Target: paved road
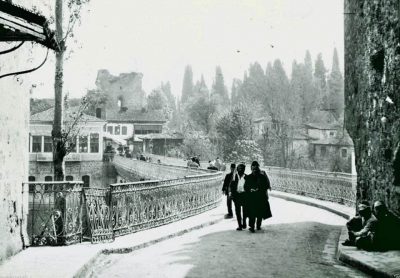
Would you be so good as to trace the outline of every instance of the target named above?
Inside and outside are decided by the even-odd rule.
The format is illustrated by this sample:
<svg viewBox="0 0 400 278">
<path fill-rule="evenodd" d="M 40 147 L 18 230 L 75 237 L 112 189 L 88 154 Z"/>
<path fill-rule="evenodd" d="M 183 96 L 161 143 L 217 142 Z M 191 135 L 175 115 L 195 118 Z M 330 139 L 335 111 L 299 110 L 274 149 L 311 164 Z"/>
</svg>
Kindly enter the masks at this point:
<svg viewBox="0 0 400 278">
<path fill-rule="evenodd" d="M 184 277 L 245 277 L 249 278 L 264 277 L 365 277 L 362 273 L 342 265 L 334 259 L 337 242 L 341 227 L 346 221 L 342 218 L 323 210 L 279 199 L 271 198 L 271 205 L 274 217 L 263 224 L 263 230 L 252 235 L 249 231 L 236 231 L 236 221 L 232 219 L 183 235 L 128 254 L 122 254 L 108 255 L 97 268 L 96 277 L 171 277 L 175 278 Z"/>
</svg>

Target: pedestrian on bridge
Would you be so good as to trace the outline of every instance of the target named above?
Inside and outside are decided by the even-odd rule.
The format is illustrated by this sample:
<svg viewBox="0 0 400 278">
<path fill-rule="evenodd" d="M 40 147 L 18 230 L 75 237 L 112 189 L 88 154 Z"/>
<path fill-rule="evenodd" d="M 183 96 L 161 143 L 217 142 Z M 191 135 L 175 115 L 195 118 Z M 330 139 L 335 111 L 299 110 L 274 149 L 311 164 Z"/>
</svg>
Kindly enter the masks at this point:
<svg viewBox="0 0 400 278">
<path fill-rule="evenodd" d="M 246 194 L 244 190 L 245 176 L 245 164 L 239 164 L 237 167 L 237 172 L 235 172 L 234 177 L 230 185 L 230 191 L 235 207 L 235 211 L 236 217 L 238 224 L 237 230 L 239 231 L 247 228 L 246 221 L 247 215 L 246 198 Z"/>
<path fill-rule="evenodd" d="M 230 167 L 231 172 L 226 175 L 223 184 L 222 191 L 227 197 L 227 202 L 228 214 L 225 215 L 225 218 L 231 218 L 233 217 L 232 206 L 232 200 L 230 192 L 230 185 L 233 179 L 235 170 L 236 168 L 236 164 L 231 164 L 231 169 Z"/>
<path fill-rule="evenodd" d="M 247 205 L 249 217 L 249 222 L 250 230 L 253 234 L 255 231 L 255 222 L 256 224 L 257 230 L 261 230 L 262 220 L 272 217 L 269 203 L 267 189 L 271 190 L 269 179 L 266 173 L 261 172 L 258 161 L 252 161 L 251 167 L 252 173 L 246 176 L 245 179 L 244 189 L 247 194 Z"/>
</svg>

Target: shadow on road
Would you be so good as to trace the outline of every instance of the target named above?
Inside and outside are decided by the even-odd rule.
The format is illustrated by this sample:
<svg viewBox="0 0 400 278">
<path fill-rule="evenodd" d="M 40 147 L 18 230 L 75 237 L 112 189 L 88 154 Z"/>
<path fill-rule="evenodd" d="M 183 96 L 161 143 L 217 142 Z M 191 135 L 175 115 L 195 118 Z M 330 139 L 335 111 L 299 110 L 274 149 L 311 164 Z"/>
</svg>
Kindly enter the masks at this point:
<svg viewBox="0 0 400 278">
<path fill-rule="evenodd" d="M 264 225 L 262 230 L 252 234 L 248 230 L 240 231 L 233 230 L 213 233 L 201 236 L 199 241 L 185 245 L 182 251 L 170 252 L 171 257 L 185 258 L 171 262 L 171 264 L 183 264 L 192 266 L 186 277 L 325 277 L 350 277 L 344 271 L 337 268 L 333 259 L 335 248 L 340 232 L 341 226 L 335 226 L 314 222 L 300 222 L 296 223 Z"/>
</svg>

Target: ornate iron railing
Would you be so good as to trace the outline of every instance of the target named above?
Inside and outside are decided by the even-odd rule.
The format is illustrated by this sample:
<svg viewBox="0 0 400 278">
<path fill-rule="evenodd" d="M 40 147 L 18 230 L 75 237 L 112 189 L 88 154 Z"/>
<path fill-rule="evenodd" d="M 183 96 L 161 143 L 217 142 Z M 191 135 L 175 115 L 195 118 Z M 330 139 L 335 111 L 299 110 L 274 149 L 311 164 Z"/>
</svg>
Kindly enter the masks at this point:
<svg viewBox="0 0 400 278">
<path fill-rule="evenodd" d="M 205 174 L 170 180 L 158 181 L 137 182 L 111 185 L 111 189 L 113 228 L 115 236 L 123 235 L 145 229 L 166 224 L 183 218 L 203 212 L 211 208 L 215 207 L 221 198 L 220 187 L 221 187 L 222 177 L 220 173 Z"/>
<path fill-rule="evenodd" d="M 355 206 L 356 198 L 356 182 L 357 176 L 345 173 L 336 173 L 317 171 L 295 171 L 283 168 L 273 167 L 263 167 L 270 179 L 272 187 L 276 190 L 310 197 L 334 202 L 351 206 Z"/>
<path fill-rule="evenodd" d="M 31 246 L 45 245 L 68 245 L 82 241 L 82 204 L 83 206 L 82 192 L 83 182 L 29 182 L 24 184 L 22 194 L 24 195 L 28 194 L 28 208 L 27 231 Z"/>
<path fill-rule="evenodd" d="M 107 189 L 95 188 L 83 188 L 83 182 L 31 182 L 23 185 L 23 194 L 28 196 L 29 201 L 27 225 L 31 245 L 53 245 L 70 244 L 79 242 L 84 238 L 90 239 L 92 243 L 112 241 L 114 237 L 161 225 L 199 213 L 216 206 L 221 198 L 220 188 L 222 183 L 222 173 L 189 169 L 182 167 L 155 164 L 116 157 L 115 162 L 119 174 L 124 173 L 128 179 L 130 173 L 143 177 L 152 178 L 164 178 L 156 180 L 113 184 Z M 175 178 L 167 178 L 171 176 Z"/>
<path fill-rule="evenodd" d="M 96 188 L 85 188 L 84 190 L 86 211 L 86 215 L 85 222 L 88 228 L 88 232 L 86 233 L 84 237 L 88 236 L 92 243 L 103 242 L 109 242 L 114 240 L 113 225 L 111 215 L 112 215 L 110 206 L 111 202 L 111 198 L 110 189 Z"/>
</svg>

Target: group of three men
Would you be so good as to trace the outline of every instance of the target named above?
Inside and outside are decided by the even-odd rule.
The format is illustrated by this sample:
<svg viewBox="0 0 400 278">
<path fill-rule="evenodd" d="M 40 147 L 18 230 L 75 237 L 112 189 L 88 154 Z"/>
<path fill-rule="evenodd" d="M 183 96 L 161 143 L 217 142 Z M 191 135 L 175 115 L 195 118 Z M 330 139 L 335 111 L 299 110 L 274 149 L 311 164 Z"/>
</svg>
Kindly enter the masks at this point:
<svg viewBox="0 0 400 278">
<path fill-rule="evenodd" d="M 254 233 L 256 228 L 261 231 L 262 220 L 272 217 L 269 203 L 267 189 L 271 190 L 270 182 L 266 173 L 260 170 L 258 161 L 253 161 L 251 168 L 252 173 L 248 175 L 245 174 L 246 165 L 242 163 L 237 166 L 235 164 L 231 164 L 231 172 L 225 177 L 222 189 L 223 193 L 227 196 L 227 201 L 228 211 L 227 218 L 233 218 L 232 207 L 232 200 L 235 206 L 235 210 L 238 226 L 237 230 L 239 231 L 247 228 L 246 219 L 249 218 L 249 228 L 250 232 Z"/>
</svg>

